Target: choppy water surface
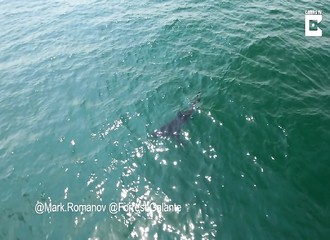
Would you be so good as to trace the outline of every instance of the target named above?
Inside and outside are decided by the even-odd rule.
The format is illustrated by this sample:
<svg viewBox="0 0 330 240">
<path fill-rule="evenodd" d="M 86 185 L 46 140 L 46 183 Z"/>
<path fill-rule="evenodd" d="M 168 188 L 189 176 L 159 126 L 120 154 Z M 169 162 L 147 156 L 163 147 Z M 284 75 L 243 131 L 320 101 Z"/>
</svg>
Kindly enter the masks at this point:
<svg viewBox="0 0 330 240">
<path fill-rule="evenodd" d="M 6 1 L 0 0 L 0 111 L 0 239 L 269 239 L 327 239 L 329 235 L 330 199 L 329 188 L 330 98 L 329 1 L 310 3 L 306 1 L 277 2 L 259 1 L 83 1 Z M 122 209 L 117 213 L 88 211 L 46 213 L 39 215 L 35 211 L 36 203 L 98 205 L 114 203 L 178 205 L 181 211 L 126 211 Z M 189 102 L 199 92 L 203 93 L 199 108 L 182 130 L 182 146 L 173 139 L 152 138 L 149 133 L 173 119 L 178 111 L 189 108 Z M 324 10 L 322 23 L 323 37 L 311 38 L 304 37 L 304 12 L 308 9 Z"/>
</svg>

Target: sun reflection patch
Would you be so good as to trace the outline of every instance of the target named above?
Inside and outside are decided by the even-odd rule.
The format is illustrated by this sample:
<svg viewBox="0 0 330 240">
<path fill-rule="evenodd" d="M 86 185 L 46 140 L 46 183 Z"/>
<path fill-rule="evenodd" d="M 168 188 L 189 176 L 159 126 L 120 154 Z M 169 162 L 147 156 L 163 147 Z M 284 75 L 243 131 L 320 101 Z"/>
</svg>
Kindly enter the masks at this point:
<svg viewBox="0 0 330 240">
<path fill-rule="evenodd" d="M 251 114 L 251 116 L 247 116 L 246 114 L 245 119 L 250 122 L 254 122 L 254 118 Z"/>
<path fill-rule="evenodd" d="M 102 133 L 101 134 L 102 137 L 104 137 L 108 135 L 109 133 L 109 132 L 117 130 L 118 128 L 122 126 L 123 122 L 120 118 L 119 120 L 115 120 L 113 124 L 112 125 L 108 124 L 109 127 Z"/>
<path fill-rule="evenodd" d="M 169 150 L 169 148 L 165 147 L 164 144 L 165 143 L 159 142 L 157 144 L 153 144 L 152 142 L 145 141 L 144 144 L 146 145 L 148 149 L 151 153 L 160 152 L 165 152 Z"/>
</svg>

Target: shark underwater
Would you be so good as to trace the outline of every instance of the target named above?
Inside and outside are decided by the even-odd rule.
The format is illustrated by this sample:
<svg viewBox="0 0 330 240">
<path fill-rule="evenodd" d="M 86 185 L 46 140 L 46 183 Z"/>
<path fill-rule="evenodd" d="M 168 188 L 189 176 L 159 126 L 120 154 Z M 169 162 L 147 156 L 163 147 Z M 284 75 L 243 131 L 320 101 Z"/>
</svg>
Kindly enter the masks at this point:
<svg viewBox="0 0 330 240">
<path fill-rule="evenodd" d="M 199 94 L 195 97 L 191 103 L 191 107 L 187 110 L 183 111 L 179 111 L 174 119 L 160 128 L 155 130 L 151 135 L 154 137 L 161 137 L 165 138 L 169 137 L 174 138 L 179 142 L 180 142 L 180 133 L 183 126 L 187 121 L 191 119 L 192 114 L 196 111 L 196 104 L 201 101 L 200 100 L 200 93 L 197 93 Z"/>
</svg>

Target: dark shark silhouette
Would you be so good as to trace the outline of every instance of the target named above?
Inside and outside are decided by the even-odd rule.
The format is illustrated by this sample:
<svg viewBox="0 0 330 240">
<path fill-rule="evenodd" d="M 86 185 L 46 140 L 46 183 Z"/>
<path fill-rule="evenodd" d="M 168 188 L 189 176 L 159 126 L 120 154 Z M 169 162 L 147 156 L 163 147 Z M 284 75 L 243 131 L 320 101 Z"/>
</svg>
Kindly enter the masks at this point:
<svg viewBox="0 0 330 240">
<path fill-rule="evenodd" d="M 191 119 L 192 114 L 196 111 L 196 103 L 201 101 L 200 100 L 200 92 L 194 99 L 192 102 L 192 105 L 190 109 L 183 111 L 178 112 L 176 118 L 167 124 L 163 126 L 159 129 L 156 129 L 152 134 L 153 137 L 162 137 L 166 138 L 168 137 L 172 137 L 179 141 L 180 133 L 183 126 L 189 119 Z"/>
</svg>

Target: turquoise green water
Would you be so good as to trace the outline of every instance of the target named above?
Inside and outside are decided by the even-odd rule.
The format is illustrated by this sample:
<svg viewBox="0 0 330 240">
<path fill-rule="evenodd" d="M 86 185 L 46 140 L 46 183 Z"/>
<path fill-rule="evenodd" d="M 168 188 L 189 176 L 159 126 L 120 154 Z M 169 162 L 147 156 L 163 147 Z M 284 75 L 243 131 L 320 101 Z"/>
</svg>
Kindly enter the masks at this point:
<svg viewBox="0 0 330 240">
<path fill-rule="evenodd" d="M 330 38 L 330 4 L 327 0 L 310 3 L 306 1 L 205 1 L 98 1 L 94 0 L 68 1 L 0 1 L 0 128 L 0 239 L 328 239 L 330 232 L 330 183 L 329 147 L 330 139 Z M 65 204 L 69 202 L 79 205 L 121 203 L 148 203 L 181 205 L 181 211 L 139 211 L 126 212 L 123 208 L 118 213 L 78 211 L 35 213 L 36 203 Z M 200 90 L 202 98 L 198 110 L 182 130 L 182 146 L 172 139 L 157 139 L 150 137 L 149 133 L 172 120 L 180 110 L 189 108 L 189 102 Z M 309 9 L 323 10 L 322 37 L 304 37 L 304 12 Z"/>
</svg>

